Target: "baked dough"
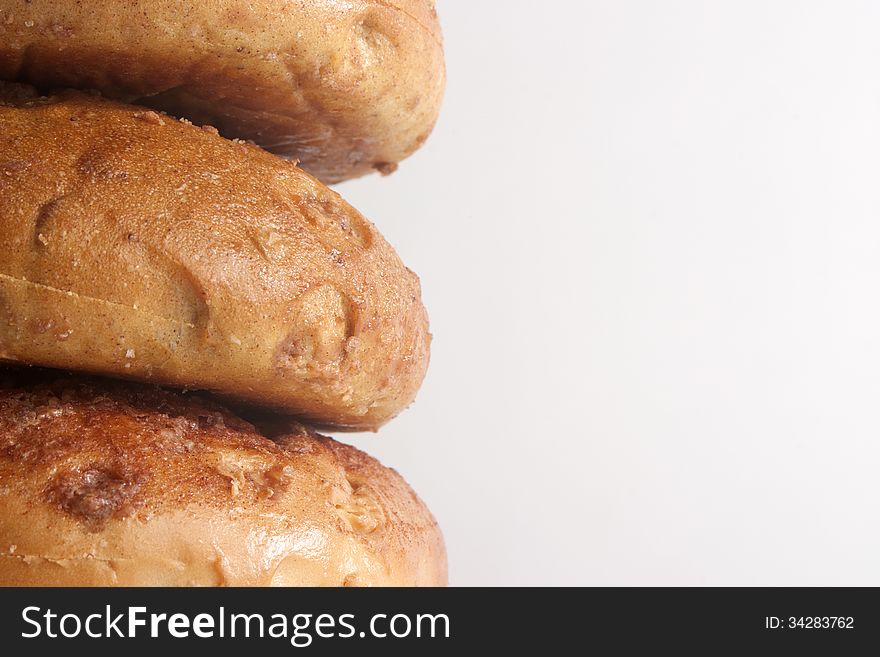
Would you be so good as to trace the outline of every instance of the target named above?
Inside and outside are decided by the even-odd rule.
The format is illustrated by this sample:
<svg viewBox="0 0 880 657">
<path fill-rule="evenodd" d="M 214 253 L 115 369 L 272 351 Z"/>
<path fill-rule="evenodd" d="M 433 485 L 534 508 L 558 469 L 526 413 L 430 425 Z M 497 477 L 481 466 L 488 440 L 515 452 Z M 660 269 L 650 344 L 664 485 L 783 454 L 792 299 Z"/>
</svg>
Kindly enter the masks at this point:
<svg viewBox="0 0 880 657">
<path fill-rule="evenodd" d="M 71 91 L 43 99 L 24 86 L 0 83 L 0 359 L 208 390 L 232 400 L 265 406 L 334 429 L 375 429 L 409 405 L 428 367 L 429 333 L 417 277 L 405 267 L 375 227 L 336 194 L 292 164 L 251 145 L 229 141 L 214 133 L 148 110 Z"/>
<path fill-rule="evenodd" d="M 108 97 L 145 105 L 218 128 L 225 137 L 249 139 L 279 154 L 299 159 L 304 168 L 328 183 L 359 176 L 376 169 L 387 173 L 425 141 L 437 118 L 445 80 L 441 35 L 433 0 L 216 0 L 212 2 L 179 2 L 175 0 L 29 0 L 0 0 L 0 79 L 31 83 L 39 86 L 96 89 Z"/>
<path fill-rule="evenodd" d="M 442 536 L 430 512 L 398 474 L 358 450 L 313 433 L 293 423 L 261 430 L 209 399 L 160 390 L 156 387 L 47 372 L 0 372 L 0 586 L 293 586 L 446 585 L 446 559 Z"/>
</svg>

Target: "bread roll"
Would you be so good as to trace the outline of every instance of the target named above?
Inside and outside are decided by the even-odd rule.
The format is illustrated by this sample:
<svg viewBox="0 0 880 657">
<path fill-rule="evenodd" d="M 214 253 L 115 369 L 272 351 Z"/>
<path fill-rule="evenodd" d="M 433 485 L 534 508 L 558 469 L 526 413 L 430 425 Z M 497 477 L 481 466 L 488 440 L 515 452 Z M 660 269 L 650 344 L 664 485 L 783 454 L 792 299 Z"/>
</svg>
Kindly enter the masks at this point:
<svg viewBox="0 0 880 657">
<path fill-rule="evenodd" d="M 259 149 L 147 110 L 73 92 L 40 99 L 21 86 L 0 84 L 0 359 L 213 391 L 233 400 L 262 405 L 337 429 L 375 429 L 411 403 L 427 368 L 429 335 L 417 277 L 406 268 L 375 228 L 336 194 L 292 164 Z"/>
<path fill-rule="evenodd" d="M 48 87 L 95 88 L 108 97 L 149 106 L 217 127 L 224 136 L 251 140 L 279 154 L 299 158 L 303 167 L 328 183 L 359 176 L 376 169 L 387 173 L 426 141 L 439 111 L 445 78 L 441 37 L 433 0 L 217 0 L 213 2 L 180 2 L 169 0 L 91 0 L 85 3 L 68 0 L 0 0 L 0 78 Z"/>
<path fill-rule="evenodd" d="M 208 399 L 164 391 L 156 387 L 42 372 L 34 373 L 0 372 L 0 585 L 11 586 L 293 586 L 446 585 L 446 560 L 442 536 L 431 513 L 396 472 L 357 450 L 291 424 L 281 433 L 262 431 Z"/>
</svg>

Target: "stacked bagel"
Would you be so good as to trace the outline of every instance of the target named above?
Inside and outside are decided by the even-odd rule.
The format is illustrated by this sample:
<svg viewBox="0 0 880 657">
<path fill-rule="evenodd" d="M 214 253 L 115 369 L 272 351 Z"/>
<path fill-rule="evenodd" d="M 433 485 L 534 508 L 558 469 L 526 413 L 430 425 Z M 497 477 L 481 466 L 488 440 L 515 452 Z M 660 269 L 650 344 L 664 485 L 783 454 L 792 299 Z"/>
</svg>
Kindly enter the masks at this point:
<svg viewBox="0 0 880 657">
<path fill-rule="evenodd" d="M 0 585 L 442 585 L 447 581 L 443 536 L 430 512 L 398 474 L 360 451 L 314 432 L 376 430 L 412 403 L 428 366 L 430 335 L 417 279 L 373 225 L 325 185 L 377 170 L 386 175 L 425 141 L 436 119 L 444 84 L 442 45 L 433 0 L 221 0 L 215 3 L 95 0 L 0 0 Z"/>
</svg>

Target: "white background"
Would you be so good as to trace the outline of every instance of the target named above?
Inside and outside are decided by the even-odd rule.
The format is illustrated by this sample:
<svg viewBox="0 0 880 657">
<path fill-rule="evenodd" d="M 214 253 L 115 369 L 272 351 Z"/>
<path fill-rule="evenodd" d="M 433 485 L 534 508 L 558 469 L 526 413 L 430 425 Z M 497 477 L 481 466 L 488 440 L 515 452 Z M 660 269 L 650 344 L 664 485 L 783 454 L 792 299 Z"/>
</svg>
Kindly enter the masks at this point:
<svg viewBox="0 0 880 657">
<path fill-rule="evenodd" d="M 449 83 L 441 119 L 429 143 L 388 179 L 373 177 L 338 186 L 341 192 L 375 222 L 421 278 L 435 338 L 430 371 L 415 405 L 376 435 L 347 437 L 401 471 L 432 508 L 445 531 L 453 585 L 573 584 L 880 585 L 880 2 L 839 0 L 520 1 L 440 0 L 438 6 L 445 32 Z"/>
</svg>

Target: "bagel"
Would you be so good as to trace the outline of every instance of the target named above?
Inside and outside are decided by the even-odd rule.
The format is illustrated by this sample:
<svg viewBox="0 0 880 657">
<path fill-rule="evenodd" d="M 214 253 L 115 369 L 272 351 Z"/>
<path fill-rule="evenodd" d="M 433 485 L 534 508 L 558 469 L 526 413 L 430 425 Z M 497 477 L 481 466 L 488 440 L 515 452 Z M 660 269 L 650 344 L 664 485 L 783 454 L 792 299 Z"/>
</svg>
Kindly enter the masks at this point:
<svg viewBox="0 0 880 657">
<path fill-rule="evenodd" d="M 322 426 L 345 430 L 376 429 L 411 403 L 427 369 L 430 337 L 417 276 L 407 269 L 374 226 L 335 193 L 291 163 L 248 144 L 227 140 L 210 131 L 156 112 L 73 91 L 42 97 L 23 85 L 0 83 L 0 360 L 74 370 L 214 392 L 232 401 L 263 406 Z"/>
<path fill-rule="evenodd" d="M 226 137 L 250 140 L 276 153 L 299 159 L 303 167 L 326 182 L 336 182 L 374 171 L 390 172 L 426 140 L 437 118 L 445 81 L 441 35 L 433 0 L 220 0 L 200 3 L 165 0 L 92 0 L 84 3 L 71 0 L 0 0 L 0 79 L 35 84 L 43 89 L 63 87 L 99 90 L 105 96 L 150 107 L 216 127 Z"/>
<path fill-rule="evenodd" d="M 446 559 L 442 536 L 431 513 L 396 472 L 356 449 L 318 435 L 292 422 L 261 429 L 200 394 L 180 394 L 144 384 L 122 383 L 55 372 L 0 370 L 0 586 L 297 586 L 446 585 Z"/>
</svg>

